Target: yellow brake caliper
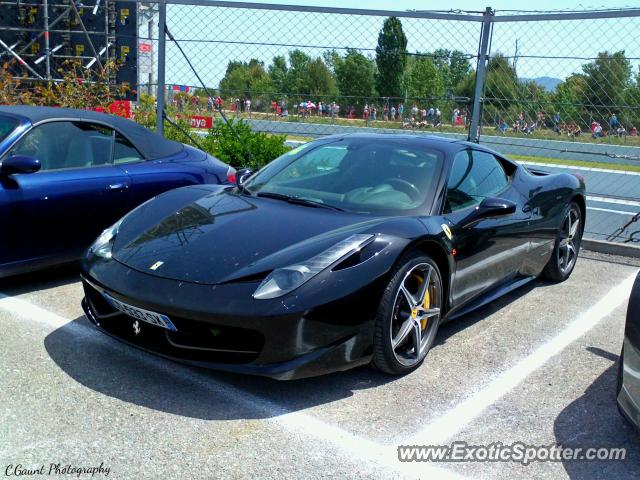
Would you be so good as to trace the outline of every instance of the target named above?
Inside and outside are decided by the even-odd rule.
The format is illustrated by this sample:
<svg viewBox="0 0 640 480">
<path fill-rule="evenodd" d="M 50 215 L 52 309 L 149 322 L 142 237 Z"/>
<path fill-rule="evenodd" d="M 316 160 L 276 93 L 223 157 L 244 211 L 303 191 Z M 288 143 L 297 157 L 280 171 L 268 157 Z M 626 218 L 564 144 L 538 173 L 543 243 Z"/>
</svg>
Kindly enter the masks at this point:
<svg viewBox="0 0 640 480">
<path fill-rule="evenodd" d="M 428 288 L 427 288 L 424 299 L 423 303 L 423 307 L 425 310 L 430 308 L 430 296 Z M 428 318 L 425 318 L 421 320 L 421 326 L 422 330 L 425 330 L 428 322 Z"/>
<path fill-rule="evenodd" d="M 430 305 L 430 296 L 428 288 L 427 289 L 422 303 L 422 307 L 425 309 L 429 309 Z M 425 330 L 428 323 L 428 318 L 425 318 L 420 321 L 422 330 Z M 418 280 L 420 283 L 419 288 L 421 287 L 423 282 L 424 282 L 424 279 L 420 279 Z M 412 311 L 412 315 L 415 319 L 415 316 L 418 314 L 417 309 L 415 309 L 415 315 Z"/>
</svg>

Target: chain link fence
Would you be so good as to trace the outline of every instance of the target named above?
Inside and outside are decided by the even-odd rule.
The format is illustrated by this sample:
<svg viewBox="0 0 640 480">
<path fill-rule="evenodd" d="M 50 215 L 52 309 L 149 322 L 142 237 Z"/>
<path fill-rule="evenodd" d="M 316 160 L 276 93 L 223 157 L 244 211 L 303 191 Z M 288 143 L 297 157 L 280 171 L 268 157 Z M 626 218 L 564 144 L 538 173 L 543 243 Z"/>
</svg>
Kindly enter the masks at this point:
<svg viewBox="0 0 640 480">
<path fill-rule="evenodd" d="M 163 129 L 162 110 L 168 119 L 190 118 L 193 128 L 209 128 L 220 116 L 247 121 L 255 130 L 286 135 L 290 141 L 302 141 L 323 135 L 360 131 L 426 133 L 476 140 L 535 168 L 553 171 L 580 171 L 586 179 L 589 197 L 586 236 L 596 239 L 624 242 L 640 242 L 640 233 L 635 232 L 640 209 L 640 23 L 640 8 L 566 12 L 494 11 L 489 8 L 478 11 L 392 11 L 256 4 L 198 0 L 116 1 L 110 11 L 106 1 L 55 0 L 73 14 L 71 3 L 79 7 L 79 17 L 89 23 L 94 5 L 118 23 L 121 12 L 135 12 L 135 31 L 118 35 L 93 34 L 96 55 L 86 54 L 85 66 L 97 56 L 103 63 L 113 58 L 117 69 L 135 60 L 137 73 L 130 86 L 138 106 L 137 119 L 146 125 Z M 25 61 L 44 77 L 43 66 L 33 64 L 43 52 L 30 52 L 21 45 Z M 11 57 L 19 77 L 43 83 Z M 119 48 L 128 41 L 135 41 L 138 47 L 127 56 Z M 72 39 L 86 39 L 77 20 Z M 64 58 L 49 45 L 52 65 Z M 9 49 L 1 47 L 4 62 L 12 56 Z M 7 32 L 0 24 L 0 40 Z M 96 60 L 86 70 L 96 69 Z"/>
</svg>

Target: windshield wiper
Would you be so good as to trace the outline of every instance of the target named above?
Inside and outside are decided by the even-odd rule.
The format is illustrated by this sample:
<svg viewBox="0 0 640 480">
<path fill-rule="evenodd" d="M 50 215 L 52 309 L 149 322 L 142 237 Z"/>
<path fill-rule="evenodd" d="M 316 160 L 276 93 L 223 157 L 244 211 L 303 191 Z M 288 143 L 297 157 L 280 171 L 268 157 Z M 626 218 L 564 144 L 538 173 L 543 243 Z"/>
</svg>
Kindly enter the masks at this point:
<svg viewBox="0 0 640 480">
<path fill-rule="evenodd" d="M 276 199 L 283 200 L 289 203 L 319 208 L 324 208 L 333 210 L 338 211 L 345 211 L 341 208 L 336 206 L 326 204 L 322 202 L 304 198 L 282 194 L 274 192 L 258 192 L 256 195 L 260 197 L 271 198 Z"/>
</svg>

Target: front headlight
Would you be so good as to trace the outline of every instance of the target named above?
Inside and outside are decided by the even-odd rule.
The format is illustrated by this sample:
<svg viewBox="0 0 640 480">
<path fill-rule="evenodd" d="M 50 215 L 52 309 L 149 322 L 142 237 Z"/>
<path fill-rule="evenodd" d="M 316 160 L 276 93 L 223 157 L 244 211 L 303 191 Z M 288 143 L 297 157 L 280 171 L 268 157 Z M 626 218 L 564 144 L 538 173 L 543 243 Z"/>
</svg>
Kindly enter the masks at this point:
<svg viewBox="0 0 640 480">
<path fill-rule="evenodd" d="M 294 290 L 322 271 L 362 248 L 373 239 L 375 235 L 361 234 L 355 234 L 302 263 L 276 269 L 265 278 L 253 294 L 254 299 L 270 299 L 282 296 Z"/>
<path fill-rule="evenodd" d="M 105 229 L 102 233 L 91 246 L 89 249 L 89 254 L 106 259 L 110 259 L 112 255 L 112 248 L 116 236 L 123 219 L 121 219 L 109 228 Z"/>
</svg>

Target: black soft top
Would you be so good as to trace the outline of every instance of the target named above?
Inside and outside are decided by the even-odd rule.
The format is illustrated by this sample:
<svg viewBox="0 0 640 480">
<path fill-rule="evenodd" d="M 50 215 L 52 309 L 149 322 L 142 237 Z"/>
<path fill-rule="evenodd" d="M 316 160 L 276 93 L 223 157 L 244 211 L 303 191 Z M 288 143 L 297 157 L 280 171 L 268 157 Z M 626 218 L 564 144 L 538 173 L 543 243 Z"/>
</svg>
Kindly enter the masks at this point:
<svg viewBox="0 0 640 480">
<path fill-rule="evenodd" d="M 19 116 L 27 119 L 33 124 L 51 120 L 74 120 L 89 121 L 110 126 L 119 132 L 131 142 L 146 159 L 151 159 L 171 156 L 181 152 L 184 148 L 183 144 L 169 140 L 153 132 L 130 120 L 115 115 L 111 115 L 88 110 L 49 107 L 29 106 L 0 106 L 0 114 L 4 113 Z"/>
</svg>

